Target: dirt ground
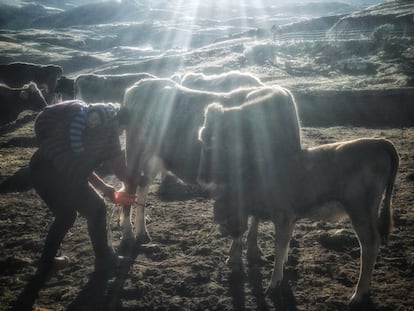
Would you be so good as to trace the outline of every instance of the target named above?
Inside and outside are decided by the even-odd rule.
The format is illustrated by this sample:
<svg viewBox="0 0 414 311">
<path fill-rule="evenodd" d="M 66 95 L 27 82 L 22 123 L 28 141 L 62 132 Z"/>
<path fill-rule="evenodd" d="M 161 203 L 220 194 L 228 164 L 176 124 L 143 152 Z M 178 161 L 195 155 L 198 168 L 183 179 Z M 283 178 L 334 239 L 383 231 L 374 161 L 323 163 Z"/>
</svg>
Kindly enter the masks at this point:
<svg viewBox="0 0 414 311">
<path fill-rule="evenodd" d="M 125 263 L 115 277 L 106 282 L 93 275 L 93 255 L 84 220 L 80 217 L 66 237 L 62 246 L 62 254 L 70 257 L 70 263 L 65 267 L 56 271 L 41 291 L 34 306 L 36 310 L 232 310 L 244 308 L 248 310 L 347 310 L 347 302 L 352 293 L 358 277 L 359 265 L 359 247 L 349 222 L 345 221 L 337 224 L 305 221 L 298 222 L 292 241 L 285 273 L 286 281 L 280 299 L 264 296 L 263 291 L 269 281 L 272 268 L 274 232 L 271 223 L 260 224 L 259 243 L 269 261 L 261 267 L 245 265 L 244 273 L 231 274 L 225 263 L 231 239 L 222 237 L 212 222 L 212 201 L 202 197 L 181 201 L 163 201 L 156 195 L 157 183 L 151 189 L 147 211 L 149 218 L 148 228 L 152 237 L 152 243 L 138 248 L 131 255 L 133 261 Z M 333 127 L 329 128 L 303 128 L 304 145 L 308 146 L 367 136 L 389 138 L 396 146 L 402 158 L 393 198 L 395 227 L 388 246 L 382 246 L 372 279 L 372 310 L 414 310 L 414 190 L 414 128 L 390 128 L 370 129 L 358 127 Z M 0 309 L 4 311 L 23 289 L 28 279 L 33 273 L 42 248 L 51 216 L 35 192 L 31 191 L 0 195 Z M 0 171 L 2 180 L 26 164 L 34 150 L 28 137 L 32 137 L 32 121 L 0 129 L 1 138 Z M 119 245 L 121 233 L 116 220 L 118 213 L 117 207 L 109 203 L 108 216 L 111 220 L 111 239 L 115 248 Z M 338 234 L 338 229 L 346 229 Z"/>
</svg>

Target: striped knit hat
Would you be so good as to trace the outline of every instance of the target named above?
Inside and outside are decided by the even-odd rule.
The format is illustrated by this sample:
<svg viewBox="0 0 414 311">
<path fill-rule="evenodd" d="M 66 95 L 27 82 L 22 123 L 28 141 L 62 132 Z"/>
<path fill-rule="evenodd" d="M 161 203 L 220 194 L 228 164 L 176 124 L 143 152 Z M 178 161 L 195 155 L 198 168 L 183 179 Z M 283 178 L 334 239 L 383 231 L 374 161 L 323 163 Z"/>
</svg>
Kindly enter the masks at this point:
<svg viewBox="0 0 414 311">
<path fill-rule="evenodd" d="M 90 112 L 93 111 L 97 111 L 100 115 L 102 119 L 102 123 L 104 124 L 108 124 L 113 121 L 119 111 L 120 107 L 120 105 L 115 103 L 98 103 L 94 104 L 90 104 L 88 109 Z"/>
</svg>

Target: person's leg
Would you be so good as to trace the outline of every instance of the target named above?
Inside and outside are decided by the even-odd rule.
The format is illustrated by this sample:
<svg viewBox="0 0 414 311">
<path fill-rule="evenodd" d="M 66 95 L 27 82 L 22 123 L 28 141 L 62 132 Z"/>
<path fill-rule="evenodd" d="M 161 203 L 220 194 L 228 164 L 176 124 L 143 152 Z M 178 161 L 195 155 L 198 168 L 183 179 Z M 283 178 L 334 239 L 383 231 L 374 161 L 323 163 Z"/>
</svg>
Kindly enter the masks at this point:
<svg viewBox="0 0 414 311">
<path fill-rule="evenodd" d="M 36 151 L 31 160 L 29 166 L 33 185 L 36 191 L 52 212 L 55 218 L 49 228 L 44 247 L 41 257 L 39 261 L 38 274 L 46 276 L 49 273 L 54 261 L 54 259 L 65 236 L 68 231 L 73 225 L 76 219 L 77 213 L 75 206 L 71 202 L 71 191 L 62 175 L 55 169 L 49 160 L 41 156 Z"/>
<path fill-rule="evenodd" d="M 55 257 L 66 234 L 73 225 L 76 219 L 77 215 L 76 211 L 66 213 L 65 215 L 60 215 L 56 217 L 50 226 L 45 242 L 44 248 L 40 259 L 37 273 L 45 277 L 49 274 L 54 262 Z"/>
<path fill-rule="evenodd" d="M 49 229 L 44 247 L 35 275 L 29 281 L 21 295 L 20 295 L 16 306 L 18 310 L 30 309 L 37 297 L 39 291 L 50 275 L 53 267 L 55 257 L 63 239 L 67 232 L 72 226 L 76 218 L 76 211 L 75 213 L 66 217 L 56 217 Z"/>
<path fill-rule="evenodd" d="M 69 204 L 67 200 L 68 196 L 67 191 L 67 187 L 62 177 L 54 168 L 49 160 L 41 156 L 36 152 L 33 156 L 29 164 L 31 179 L 33 186 L 39 195 L 54 214 L 55 218 L 49 228 L 42 253 L 38 265 L 36 273 L 26 285 L 23 291 L 13 305 L 13 310 L 31 310 L 39 291 L 49 276 L 53 266 L 54 260 L 62 241 L 68 230 L 72 227 L 77 215 L 76 209 Z"/>
<path fill-rule="evenodd" d="M 107 232 L 106 209 L 106 205 L 102 197 L 90 186 L 82 187 L 81 197 L 83 201 L 79 202 L 78 209 L 81 215 L 85 217 L 87 220 L 88 231 L 90 236 L 95 256 L 95 270 L 103 270 L 113 268 L 113 266 L 116 262 L 116 256 L 112 249 L 108 246 Z"/>
</svg>

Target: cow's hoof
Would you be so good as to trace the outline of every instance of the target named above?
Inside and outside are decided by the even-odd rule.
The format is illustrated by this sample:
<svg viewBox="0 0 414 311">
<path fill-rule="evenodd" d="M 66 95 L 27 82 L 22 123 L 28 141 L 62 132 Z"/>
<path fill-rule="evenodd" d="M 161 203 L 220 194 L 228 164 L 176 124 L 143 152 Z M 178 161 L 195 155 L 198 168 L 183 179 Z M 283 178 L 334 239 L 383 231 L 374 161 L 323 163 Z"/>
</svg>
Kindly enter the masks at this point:
<svg viewBox="0 0 414 311">
<path fill-rule="evenodd" d="M 231 272 L 235 273 L 239 273 L 239 272 L 243 271 L 243 263 L 240 261 L 231 261 L 227 259 L 226 261 L 226 265 L 227 265 Z"/>
<path fill-rule="evenodd" d="M 65 256 L 58 256 L 54 258 L 54 268 L 57 269 L 61 269 L 67 266 L 70 262 L 70 261 L 69 257 Z"/>
<path fill-rule="evenodd" d="M 136 242 L 134 238 L 132 237 L 130 238 L 124 238 L 122 239 L 117 252 L 119 255 L 126 256 L 130 256 L 131 252 L 136 248 Z"/>
<path fill-rule="evenodd" d="M 272 296 L 277 298 L 282 295 L 281 294 L 282 290 L 281 281 L 280 281 L 276 283 L 276 285 L 269 284 L 264 293 L 264 294 L 268 296 Z"/>
<path fill-rule="evenodd" d="M 268 296 L 272 296 L 277 292 L 276 288 L 271 287 L 267 287 L 264 292 L 265 295 Z"/>
<path fill-rule="evenodd" d="M 252 266 L 256 265 L 261 266 L 265 265 L 268 261 L 267 260 L 263 253 L 260 251 L 256 252 L 252 252 L 250 253 L 248 252 L 246 257 L 249 265 Z"/>
<path fill-rule="evenodd" d="M 145 234 L 135 236 L 135 244 L 139 246 L 141 245 L 150 243 L 152 240 L 148 233 L 143 233 Z"/>
<path fill-rule="evenodd" d="M 356 311 L 361 310 L 375 310 L 375 307 L 371 298 L 369 294 L 364 294 L 366 295 L 359 296 L 359 297 L 355 295 L 352 297 L 349 303 L 350 310 Z"/>
</svg>

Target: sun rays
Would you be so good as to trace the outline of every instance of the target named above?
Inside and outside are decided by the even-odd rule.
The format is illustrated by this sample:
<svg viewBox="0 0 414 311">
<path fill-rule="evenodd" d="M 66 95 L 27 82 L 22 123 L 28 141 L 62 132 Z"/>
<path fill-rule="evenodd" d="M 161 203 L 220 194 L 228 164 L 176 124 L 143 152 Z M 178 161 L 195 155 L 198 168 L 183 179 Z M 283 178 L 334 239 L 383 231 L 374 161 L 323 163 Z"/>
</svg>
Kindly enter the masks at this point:
<svg viewBox="0 0 414 311">
<path fill-rule="evenodd" d="M 194 35 L 210 27 L 220 25 L 228 29 L 227 36 L 231 35 L 238 29 L 249 29 L 251 24 L 249 16 L 251 16 L 250 11 L 254 4 L 254 10 L 263 10 L 263 16 L 266 12 L 262 1 L 237 1 L 233 0 L 223 1 L 206 1 L 196 0 L 190 1 L 178 0 L 169 4 L 169 13 L 168 18 L 172 27 L 170 30 L 165 33 L 161 40 L 167 42 L 172 41 L 176 47 L 184 50 L 188 50 L 196 45 L 194 42 Z M 160 11 L 162 8 L 158 8 Z"/>
</svg>

